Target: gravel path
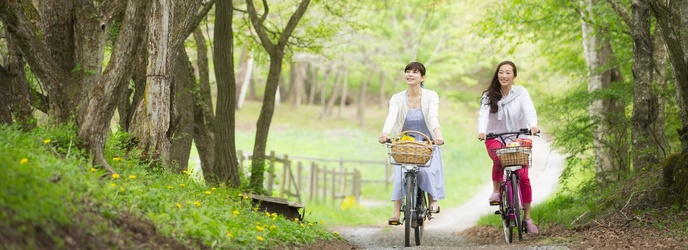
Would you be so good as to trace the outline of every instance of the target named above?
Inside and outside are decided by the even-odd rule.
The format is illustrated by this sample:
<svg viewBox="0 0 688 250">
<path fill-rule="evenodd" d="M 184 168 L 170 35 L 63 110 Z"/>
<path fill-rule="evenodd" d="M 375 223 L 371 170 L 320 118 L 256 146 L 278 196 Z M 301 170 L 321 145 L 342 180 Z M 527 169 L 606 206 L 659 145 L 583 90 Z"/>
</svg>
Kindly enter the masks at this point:
<svg viewBox="0 0 688 250">
<path fill-rule="evenodd" d="M 444 209 L 440 213 L 435 215 L 435 219 L 426 222 L 424 245 L 411 248 L 416 249 L 555 249 L 567 249 L 566 247 L 554 246 L 528 246 L 528 234 L 522 242 L 509 245 L 505 243 L 484 245 L 469 242 L 456 234 L 463 230 L 472 227 L 481 216 L 491 214 L 495 211 L 495 207 L 490 207 L 487 200 L 492 191 L 491 184 L 488 184 L 470 200 L 459 207 Z M 531 182 L 534 189 L 533 200 L 534 204 L 540 203 L 555 192 L 559 175 L 563 169 L 564 163 L 564 156 L 552 151 L 546 140 L 538 137 L 533 137 L 534 150 L 533 167 L 530 171 Z M 356 227 L 344 227 L 333 229 L 339 232 L 341 236 L 359 249 L 404 249 L 404 226 L 396 226 L 378 225 L 380 226 Z"/>
</svg>

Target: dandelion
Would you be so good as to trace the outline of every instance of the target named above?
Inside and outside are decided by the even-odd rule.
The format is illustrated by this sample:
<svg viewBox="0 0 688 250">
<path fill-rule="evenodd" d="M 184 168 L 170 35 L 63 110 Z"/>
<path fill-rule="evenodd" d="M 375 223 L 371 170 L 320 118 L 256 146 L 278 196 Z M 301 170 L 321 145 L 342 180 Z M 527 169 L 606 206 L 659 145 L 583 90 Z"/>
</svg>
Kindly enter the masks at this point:
<svg viewBox="0 0 688 250">
<path fill-rule="evenodd" d="M 117 185 L 114 183 L 110 183 L 111 188 L 112 187 L 116 187 Z"/>
<path fill-rule="evenodd" d="M 136 179 L 136 176 L 135 175 L 131 175 L 127 178 L 132 179 Z"/>
<path fill-rule="evenodd" d="M 43 141 L 45 145 L 46 144 L 47 144 L 51 142 L 51 139 L 46 139 Z"/>
<path fill-rule="evenodd" d="M 179 186 L 183 187 L 187 186 L 183 183 L 180 183 Z"/>
<path fill-rule="evenodd" d="M 214 191 L 217 189 L 214 187 L 212 188 L 210 189 Z"/>
<path fill-rule="evenodd" d="M 324 224 L 324 220 L 322 220 L 318 223 L 323 224 Z"/>
<path fill-rule="evenodd" d="M 91 168 L 90 171 L 92 172 L 96 172 L 97 170 L 95 168 Z"/>
<path fill-rule="evenodd" d="M 201 205 L 201 203 L 197 201 L 195 201 L 192 203 L 198 207 L 202 206 Z"/>
<path fill-rule="evenodd" d="M 272 230 L 276 229 L 277 227 L 275 225 L 271 225 L 270 228 Z"/>
<path fill-rule="evenodd" d="M 28 159 L 27 158 L 23 158 L 20 160 L 20 164 L 24 164 L 28 162 Z"/>
<path fill-rule="evenodd" d="M 112 160 L 116 162 L 121 162 L 123 159 L 120 157 L 113 157 Z"/>
<path fill-rule="evenodd" d="M 235 210 L 231 213 L 233 213 L 233 215 L 239 215 L 240 214 L 239 211 Z"/>
<path fill-rule="evenodd" d="M 173 186 L 168 185 L 167 188 L 168 189 L 173 189 Z"/>
<path fill-rule="evenodd" d="M 334 233 L 335 235 L 339 236 L 339 234 L 336 230 Z"/>
<path fill-rule="evenodd" d="M 313 226 L 313 223 L 309 222 L 308 225 L 309 226 Z"/>
<path fill-rule="evenodd" d="M 126 190 L 122 187 L 121 186 L 119 190 L 122 191 Z"/>
<path fill-rule="evenodd" d="M 244 195 L 243 198 L 245 200 L 249 198 L 248 196 Z"/>
<path fill-rule="evenodd" d="M 265 213 L 267 217 L 270 217 L 272 215 L 270 213 L 266 211 Z"/>
<path fill-rule="evenodd" d="M 299 218 L 294 218 L 294 221 L 297 222 L 299 221 Z"/>
<path fill-rule="evenodd" d="M 257 236 L 257 240 L 262 241 L 264 240 L 263 237 L 259 236 Z"/>
<path fill-rule="evenodd" d="M 231 232 L 226 232 L 226 234 L 229 238 L 233 238 L 234 237 L 233 234 L 229 233 Z"/>
<path fill-rule="evenodd" d="M 302 223 L 299 225 L 303 228 L 305 228 L 305 225 Z"/>
<path fill-rule="evenodd" d="M 205 195 L 206 194 L 210 195 L 212 193 L 209 191 L 205 191 Z"/>
<path fill-rule="evenodd" d="M 181 208 L 182 207 L 180 203 L 176 203 L 176 205 L 175 203 L 176 207 Z"/>
<path fill-rule="evenodd" d="M 256 228 L 258 231 L 262 231 L 265 229 L 262 227 L 257 225 Z"/>
<path fill-rule="evenodd" d="M 183 173 L 187 175 L 191 175 L 189 174 L 191 173 L 186 170 L 184 170 Z"/>
<path fill-rule="evenodd" d="M 112 178 L 115 179 L 121 178 L 120 177 L 120 175 L 116 173 L 114 174 L 112 174 Z"/>
</svg>

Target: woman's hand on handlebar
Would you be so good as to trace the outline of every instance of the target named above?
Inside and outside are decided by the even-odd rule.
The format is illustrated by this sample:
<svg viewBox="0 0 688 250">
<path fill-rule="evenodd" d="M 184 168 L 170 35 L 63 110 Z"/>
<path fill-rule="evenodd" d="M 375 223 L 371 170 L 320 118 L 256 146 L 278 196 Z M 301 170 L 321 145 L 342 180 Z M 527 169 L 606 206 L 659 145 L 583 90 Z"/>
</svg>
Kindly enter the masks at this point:
<svg viewBox="0 0 688 250">
<path fill-rule="evenodd" d="M 540 131 L 537 126 L 532 126 L 530 129 L 531 135 L 537 135 Z"/>
<path fill-rule="evenodd" d="M 383 133 L 379 136 L 378 141 L 379 143 L 383 144 L 389 142 L 390 142 L 390 138 L 388 134 L 387 133 Z"/>
<path fill-rule="evenodd" d="M 480 132 L 478 135 L 478 139 L 482 141 L 486 139 L 486 133 L 484 132 Z"/>
</svg>

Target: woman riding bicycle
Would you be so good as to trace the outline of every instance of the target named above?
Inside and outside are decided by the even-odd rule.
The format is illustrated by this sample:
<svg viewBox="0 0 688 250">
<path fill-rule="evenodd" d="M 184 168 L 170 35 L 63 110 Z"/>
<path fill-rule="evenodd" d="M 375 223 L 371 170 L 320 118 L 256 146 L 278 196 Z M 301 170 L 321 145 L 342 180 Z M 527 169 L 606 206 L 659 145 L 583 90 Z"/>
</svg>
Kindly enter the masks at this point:
<svg viewBox="0 0 688 250">
<path fill-rule="evenodd" d="M 513 81 L 517 75 L 516 65 L 510 61 L 504 61 L 499 64 L 495 72 L 490 85 L 482 94 L 478 122 L 478 139 L 485 140 L 487 133 L 500 133 L 516 131 L 522 128 L 530 128 L 532 134 L 536 134 L 540 131 L 537 126 L 537 115 L 531 98 L 527 90 L 521 86 L 515 86 Z M 505 147 L 500 140 L 492 138 L 485 141 L 488 154 L 493 161 L 492 171 L 493 193 L 489 199 L 491 203 L 500 200 L 499 188 L 503 177 L 503 170 L 496 154 L 492 153 L 494 149 Z M 530 204 L 532 200 L 532 192 L 527 166 L 516 171 L 520 178 L 520 187 L 525 210 L 525 217 L 527 232 L 533 234 L 537 234 L 538 230 L 531 219 L 530 214 Z"/>
<path fill-rule="evenodd" d="M 439 98 L 437 93 L 423 88 L 426 70 L 425 66 L 418 62 L 412 62 L 404 68 L 407 89 L 392 96 L 389 102 L 389 109 L 382 132 L 378 139 L 381 144 L 390 139 L 390 134 L 395 135 L 402 131 L 411 130 L 420 131 L 432 139 L 435 145 L 443 145 L 444 143 L 438 118 Z M 432 213 L 440 213 L 440 208 L 437 201 L 445 198 L 443 167 L 440 150 L 436 148 L 433 152 L 431 164 L 428 168 L 421 168 L 419 176 L 419 185 L 428 195 L 429 206 Z M 394 210 L 389 222 L 399 222 L 400 216 L 402 192 L 402 168 L 394 168 L 393 194 L 391 199 L 394 203 Z M 416 140 L 421 140 L 423 136 L 417 136 Z"/>
</svg>

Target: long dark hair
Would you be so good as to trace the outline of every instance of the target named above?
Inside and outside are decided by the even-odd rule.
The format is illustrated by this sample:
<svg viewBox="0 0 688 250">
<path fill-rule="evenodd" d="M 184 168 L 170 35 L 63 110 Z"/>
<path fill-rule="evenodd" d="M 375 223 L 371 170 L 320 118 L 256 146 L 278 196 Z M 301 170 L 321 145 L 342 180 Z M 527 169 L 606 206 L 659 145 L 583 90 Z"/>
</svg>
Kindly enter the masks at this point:
<svg viewBox="0 0 688 250">
<path fill-rule="evenodd" d="M 421 76 L 425 76 L 426 72 L 426 68 L 425 67 L 422 63 L 418 62 L 411 62 L 405 67 L 404 72 L 408 71 L 409 70 L 418 70 L 421 74 Z M 421 81 L 421 87 L 425 86 L 424 85 L 423 81 L 422 83 Z"/>
<path fill-rule="evenodd" d="M 515 78 L 517 75 L 517 69 L 515 64 L 511 61 L 502 61 L 497 67 L 491 82 L 487 90 L 484 91 L 481 96 L 486 95 L 488 99 L 488 103 L 487 103 L 490 107 L 490 113 L 498 113 L 498 103 L 500 99 L 501 101 L 502 96 L 501 89 L 501 85 L 498 78 L 498 73 L 501 66 L 508 64 L 513 67 L 513 73 Z"/>
</svg>

